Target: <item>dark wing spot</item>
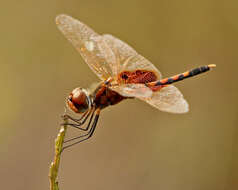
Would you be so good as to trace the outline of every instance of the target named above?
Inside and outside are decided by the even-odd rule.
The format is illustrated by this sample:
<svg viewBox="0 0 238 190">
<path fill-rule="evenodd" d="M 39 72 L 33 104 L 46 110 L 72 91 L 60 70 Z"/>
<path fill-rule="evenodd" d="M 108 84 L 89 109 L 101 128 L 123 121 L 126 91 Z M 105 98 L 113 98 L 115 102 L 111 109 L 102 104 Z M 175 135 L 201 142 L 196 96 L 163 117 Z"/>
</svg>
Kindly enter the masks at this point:
<svg viewBox="0 0 238 190">
<path fill-rule="evenodd" d="M 127 80 L 128 78 L 128 77 L 124 72 L 121 77 L 123 79 Z"/>
</svg>

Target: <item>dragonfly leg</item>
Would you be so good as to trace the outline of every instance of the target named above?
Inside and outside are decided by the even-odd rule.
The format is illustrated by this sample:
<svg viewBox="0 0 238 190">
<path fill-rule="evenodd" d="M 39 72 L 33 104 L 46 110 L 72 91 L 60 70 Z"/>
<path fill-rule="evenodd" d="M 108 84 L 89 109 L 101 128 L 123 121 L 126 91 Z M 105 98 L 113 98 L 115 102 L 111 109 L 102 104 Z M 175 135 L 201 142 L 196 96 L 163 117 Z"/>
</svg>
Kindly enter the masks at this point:
<svg viewBox="0 0 238 190">
<path fill-rule="evenodd" d="M 71 144 L 67 145 L 63 147 L 62 151 L 65 150 L 65 149 L 80 143 L 90 138 L 90 136 L 91 138 L 95 130 L 98 120 L 100 113 L 100 109 L 99 109 L 95 111 L 96 113 L 95 117 L 94 117 L 92 125 L 91 124 L 92 120 L 92 116 L 91 117 L 89 122 L 87 128 L 90 128 L 89 132 L 83 135 L 67 140 L 63 143 L 65 143 L 73 141 L 77 139 L 78 141 L 75 142 Z M 94 111 L 93 114 L 91 114 L 94 115 Z M 90 126 L 91 125 L 91 128 Z"/>
<path fill-rule="evenodd" d="M 87 129 L 89 128 L 86 128 L 78 127 L 82 125 L 87 121 L 88 118 L 92 113 L 94 109 L 93 107 L 92 109 L 86 112 L 86 114 L 84 114 L 81 118 L 77 119 L 74 118 L 69 115 L 63 115 L 62 117 L 66 118 L 75 122 L 76 123 L 67 123 L 67 126 L 71 126 L 78 129 L 85 131 L 89 130 Z M 65 123 L 61 124 L 61 125 L 65 125 L 63 124 Z"/>
<path fill-rule="evenodd" d="M 90 110 L 91 111 L 93 110 L 91 109 L 89 110 L 88 110 L 78 119 L 76 119 L 67 114 L 65 114 L 61 116 L 63 120 L 64 119 L 68 119 L 73 121 L 77 123 L 81 123 L 80 122 L 84 117 L 85 119 L 85 115 L 86 117 L 88 113 L 89 115 Z"/>
</svg>

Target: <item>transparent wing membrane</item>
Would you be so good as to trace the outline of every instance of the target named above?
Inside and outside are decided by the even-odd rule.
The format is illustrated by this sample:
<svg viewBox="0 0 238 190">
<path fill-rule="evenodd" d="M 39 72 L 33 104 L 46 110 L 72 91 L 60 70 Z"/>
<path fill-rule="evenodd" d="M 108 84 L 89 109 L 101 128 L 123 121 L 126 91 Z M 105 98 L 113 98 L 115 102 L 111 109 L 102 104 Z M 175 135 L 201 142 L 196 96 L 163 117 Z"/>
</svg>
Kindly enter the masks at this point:
<svg viewBox="0 0 238 190">
<path fill-rule="evenodd" d="M 147 71 L 151 73 L 143 72 L 149 74 L 153 73 L 155 77 L 148 80 L 151 82 L 161 80 L 161 75 L 158 69 L 148 60 L 139 54 L 129 45 L 115 37 L 109 34 L 100 35 L 95 32 L 89 27 L 81 22 L 67 15 L 59 15 L 56 19 L 56 24 L 60 30 L 73 45 L 81 55 L 85 61 L 101 80 L 105 81 L 111 79 L 110 83 L 113 84 L 109 88 L 126 97 L 136 97 L 163 111 L 175 113 L 184 113 L 188 111 L 188 104 L 179 90 L 172 85 L 162 88 L 160 91 L 154 92 L 144 84 L 146 80 L 136 80 L 140 77 L 145 77 L 141 74 L 136 74 L 138 70 Z M 136 77 L 131 80 L 136 82 L 124 82 L 118 77 L 122 77 L 120 73 L 128 70 L 131 75 L 125 77 Z"/>
<path fill-rule="evenodd" d="M 137 52 L 130 46 L 124 42 L 113 36 L 109 34 L 104 34 L 103 37 L 108 44 L 119 59 L 120 63 L 122 63 L 128 58 L 137 55 Z"/>
<path fill-rule="evenodd" d="M 143 84 L 120 84 L 122 85 L 114 86 L 110 87 L 110 89 L 117 92 L 121 95 L 127 97 L 132 97 L 143 98 L 147 98 L 152 96 L 152 92 L 150 88 L 147 87 Z"/>
<path fill-rule="evenodd" d="M 158 81 L 161 77 L 161 75 L 158 69 L 148 60 L 142 56 L 137 53 L 133 48 L 126 43 L 115 37 L 109 34 L 104 34 L 103 37 L 113 51 L 119 61 L 119 72 L 124 71 L 132 71 L 142 69 L 140 70 L 145 70 L 152 71 L 157 75 L 158 79 Z"/>
<path fill-rule="evenodd" d="M 183 97 L 182 93 L 174 86 L 173 85 L 169 85 L 169 86 L 163 88 L 159 91 L 155 92 L 153 92 L 152 96 L 147 98 L 139 98 L 142 100 L 146 102 L 156 108 L 162 111 L 174 113 L 185 113 L 189 111 L 189 106 L 187 102 Z"/>
<path fill-rule="evenodd" d="M 56 19 L 56 24 L 60 30 L 79 52 L 85 61 L 89 66 L 96 74 L 100 79 L 105 80 L 108 78 L 113 76 L 113 72 L 112 66 L 116 64 L 116 59 L 114 54 L 112 50 L 100 35 L 99 35 L 90 28 L 81 22 L 69 16 L 65 15 L 59 15 Z"/>
</svg>

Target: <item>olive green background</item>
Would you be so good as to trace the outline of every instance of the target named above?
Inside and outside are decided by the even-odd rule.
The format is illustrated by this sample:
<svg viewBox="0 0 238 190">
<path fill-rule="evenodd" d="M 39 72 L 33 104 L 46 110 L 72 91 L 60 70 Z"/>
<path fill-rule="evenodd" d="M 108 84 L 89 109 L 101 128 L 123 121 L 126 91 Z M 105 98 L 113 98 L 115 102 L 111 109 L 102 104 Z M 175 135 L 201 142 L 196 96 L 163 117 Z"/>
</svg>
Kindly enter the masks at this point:
<svg viewBox="0 0 238 190">
<path fill-rule="evenodd" d="M 176 85 L 183 93 L 190 105 L 190 113 L 178 115 L 161 112 L 138 100 L 127 100 L 102 112 L 95 134 L 92 139 L 65 151 L 62 157 L 60 172 L 60 190 L 78 189 L 87 190 L 101 189 L 106 190 L 159 190 L 233 190 L 238 189 L 238 128 L 238 88 L 237 84 L 238 38 L 238 1 L 204 0 L 160 0 L 156 1 L 148 0 L 141 1 L 131 0 L 110 1 L 70 0 L 35 1 L 23 0 L 21 1 L 2 1 L 0 9 L 0 84 L 1 88 L 0 141 L 0 189 L 41 190 L 49 188 L 48 175 L 48 168 L 53 156 L 54 140 L 58 132 L 61 121 L 60 115 L 64 112 L 65 98 L 72 89 L 78 86 L 86 88 L 99 79 L 85 63 L 77 52 L 58 30 L 55 24 L 55 16 L 62 13 L 70 15 L 84 22 L 100 33 L 110 33 L 127 42 L 159 68 L 163 75 L 167 77 L 205 64 L 217 64 L 217 68 L 205 74 L 181 82 Z M 71 128 L 68 136 L 77 136 L 80 132 Z"/>
</svg>

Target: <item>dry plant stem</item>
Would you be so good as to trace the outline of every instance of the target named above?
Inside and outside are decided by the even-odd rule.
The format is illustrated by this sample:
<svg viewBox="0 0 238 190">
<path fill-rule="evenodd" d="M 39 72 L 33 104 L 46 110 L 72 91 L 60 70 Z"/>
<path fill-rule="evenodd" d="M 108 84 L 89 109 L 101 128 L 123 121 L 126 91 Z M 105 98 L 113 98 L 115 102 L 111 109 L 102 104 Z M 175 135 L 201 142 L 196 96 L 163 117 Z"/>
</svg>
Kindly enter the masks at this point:
<svg viewBox="0 0 238 190">
<path fill-rule="evenodd" d="M 63 146 L 64 138 L 66 133 L 68 120 L 66 119 L 68 118 L 64 118 L 64 125 L 62 126 L 61 127 L 57 137 L 55 140 L 55 154 L 54 159 L 50 166 L 49 174 L 50 182 L 50 190 L 59 190 L 58 181 L 56 181 L 57 179 L 59 166 L 60 162 L 60 158 Z"/>
</svg>

